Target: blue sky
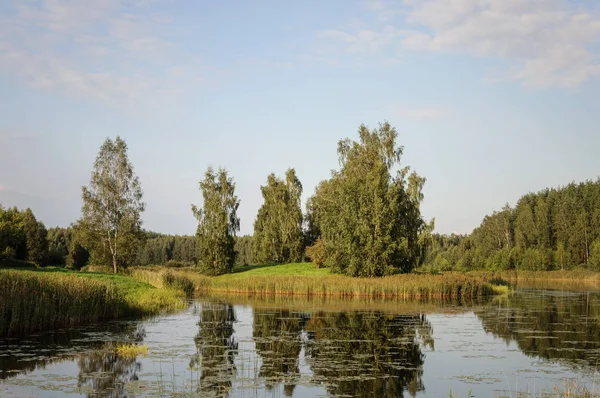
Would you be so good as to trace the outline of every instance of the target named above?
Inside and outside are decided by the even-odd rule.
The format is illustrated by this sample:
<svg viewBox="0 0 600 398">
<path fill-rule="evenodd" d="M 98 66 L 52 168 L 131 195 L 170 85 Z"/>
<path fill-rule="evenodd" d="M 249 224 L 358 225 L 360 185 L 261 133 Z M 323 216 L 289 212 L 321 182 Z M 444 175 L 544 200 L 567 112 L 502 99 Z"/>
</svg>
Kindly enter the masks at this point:
<svg viewBox="0 0 600 398">
<path fill-rule="evenodd" d="M 469 232 L 489 213 L 531 191 L 599 177 L 600 171 L 600 3 L 570 0 L 378 0 L 278 1 L 76 0 L 35 0 L 0 2 L 0 200 L 6 206 L 30 207 L 47 226 L 66 226 L 80 215 L 80 187 L 88 183 L 93 161 L 104 138 L 122 136 L 129 144 L 129 155 L 144 188 L 147 210 L 144 215 L 145 228 L 167 233 L 194 234 L 196 224 L 189 205 L 202 203 L 198 183 L 209 165 L 227 167 L 237 183 L 242 233 L 249 233 L 261 199 L 259 188 L 271 171 L 282 176 L 288 167 L 295 167 L 304 187 L 304 200 L 313 193 L 315 185 L 337 167 L 336 142 L 343 137 L 355 138 L 361 122 L 373 127 L 386 119 L 397 128 L 405 153 L 402 161 L 427 178 L 422 212 L 427 219 L 435 217 L 438 233 Z"/>
</svg>

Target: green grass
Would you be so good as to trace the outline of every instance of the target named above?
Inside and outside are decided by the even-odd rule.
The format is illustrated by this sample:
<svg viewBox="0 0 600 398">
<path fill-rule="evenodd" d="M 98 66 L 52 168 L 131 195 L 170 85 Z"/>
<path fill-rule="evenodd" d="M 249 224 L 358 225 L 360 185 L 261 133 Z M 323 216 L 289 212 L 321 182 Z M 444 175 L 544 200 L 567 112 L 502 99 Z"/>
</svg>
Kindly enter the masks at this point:
<svg viewBox="0 0 600 398">
<path fill-rule="evenodd" d="M 221 278 L 232 277 L 233 275 L 243 273 L 244 276 L 273 275 L 282 275 L 293 276 L 297 275 L 308 276 L 318 276 L 331 275 L 329 268 L 317 268 L 313 263 L 289 263 L 291 264 L 275 265 L 256 265 L 244 266 L 238 265 L 234 267 L 231 275 L 227 275 L 221 276 Z"/>
<path fill-rule="evenodd" d="M 39 268 L 25 270 L 5 269 L 0 271 L 0 336 L 8 336 L 21 335 L 34 332 L 97 322 L 108 319 L 116 319 L 156 314 L 164 310 L 182 308 L 185 304 L 183 291 L 172 289 L 158 289 L 148 284 L 125 275 L 81 272 L 67 270 L 60 268 Z"/>
</svg>

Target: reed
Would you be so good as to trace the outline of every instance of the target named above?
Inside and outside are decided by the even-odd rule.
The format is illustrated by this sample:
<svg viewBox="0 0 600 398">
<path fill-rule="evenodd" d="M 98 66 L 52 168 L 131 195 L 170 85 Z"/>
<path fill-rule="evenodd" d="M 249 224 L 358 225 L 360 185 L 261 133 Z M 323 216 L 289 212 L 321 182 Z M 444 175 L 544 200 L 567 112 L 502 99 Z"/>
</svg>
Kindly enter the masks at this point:
<svg viewBox="0 0 600 398">
<path fill-rule="evenodd" d="M 163 310 L 179 308 L 185 305 L 183 292 L 172 289 L 156 289 L 147 284 L 122 275 L 90 274 L 51 270 L 0 270 L 0 336 L 19 336 L 30 333 L 98 322 L 107 319 L 117 319 L 155 314 Z"/>
<path fill-rule="evenodd" d="M 260 266 L 236 268 L 233 273 L 214 277 L 203 276 L 196 271 L 188 269 L 181 270 L 175 269 L 168 270 L 158 267 L 149 267 L 132 271 L 132 276 L 145 281 L 155 281 L 158 285 L 158 278 L 167 273 L 187 278 L 194 284 L 196 291 L 212 294 L 277 295 L 288 296 L 353 298 L 360 297 L 389 298 L 429 298 L 476 299 L 502 293 L 507 289 L 496 287 L 484 277 L 461 274 L 443 275 L 417 274 L 406 274 L 375 278 L 356 278 L 340 275 L 331 274 L 328 269 L 318 269 L 311 263 L 301 263 L 270 266 Z"/>
<path fill-rule="evenodd" d="M 553 281 L 575 281 L 600 282 L 600 272 L 598 272 L 586 269 L 574 269 L 570 270 L 537 271 L 519 270 L 495 271 L 470 271 L 465 274 L 477 277 L 481 277 L 488 280 L 492 280 L 495 278 L 501 279 L 513 282 L 518 281 L 533 280 L 544 281 L 542 280 Z M 447 274 L 454 274 L 459 272 L 444 273 Z"/>
<path fill-rule="evenodd" d="M 210 292 L 237 293 L 256 295 L 280 295 L 321 296 L 351 298 L 360 297 L 389 298 L 461 298 L 470 299 L 490 296 L 496 294 L 492 285 L 480 278 L 456 275 L 449 277 L 444 276 L 416 275 L 411 274 L 391 276 L 379 278 L 355 278 L 338 275 L 316 276 L 288 276 L 282 275 L 272 276 L 264 275 L 248 276 L 232 274 L 211 279 Z"/>
<path fill-rule="evenodd" d="M 191 296 L 194 291 L 194 283 L 189 278 L 184 275 L 180 274 L 175 274 L 171 272 L 167 272 L 162 274 L 163 286 L 165 287 L 183 291 L 187 296 Z"/>
</svg>

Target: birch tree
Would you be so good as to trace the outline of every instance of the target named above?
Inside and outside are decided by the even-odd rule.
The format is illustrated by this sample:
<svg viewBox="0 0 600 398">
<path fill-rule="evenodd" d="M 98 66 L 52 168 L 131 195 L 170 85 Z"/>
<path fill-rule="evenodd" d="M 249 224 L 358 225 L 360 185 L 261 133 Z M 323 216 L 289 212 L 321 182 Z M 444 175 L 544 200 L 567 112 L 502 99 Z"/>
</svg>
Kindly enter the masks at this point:
<svg viewBox="0 0 600 398">
<path fill-rule="evenodd" d="M 264 263 L 284 263 L 302 261 L 303 237 L 302 227 L 303 219 L 301 204 L 302 185 L 297 177 L 294 169 L 290 168 L 286 173 L 285 181 L 271 173 L 268 177 L 266 186 L 260 186 L 264 202 L 258 212 L 254 225 L 254 250 L 257 261 Z"/>
<path fill-rule="evenodd" d="M 240 221 L 237 215 L 239 201 L 235 193 L 235 184 L 225 169 L 221 168 L 216 173 L 211 166 L 205 174 L 205 178 L 199 183 L 203 198 L 203 208 L 192 205 L 192 211 L 199 222 L 197 232 L 197 238 L 199 254 L 199 264 L 202 272 L 211 275 L 218 275 L 230 272 L 235 262 L 235 238 L 240 226 Z"/>
<path fill-rule="evenodd" d="M 136 175 L 127 155 L 127 144 L 118 136 L 114 141 L 108 138 L 102 145 L 93 167 L 89 186 L 82 188 L 82 215 L 78 228 L 85 234 L 87 244 L 92 250 L 95 259 L 105 256 L 109 257 L 115 274 L 120 266 L 124 266 L 133 256 L 137 250 L 142 237 L 141 228 L 142 223 L 141 215 L 145 209 L 145 204 L 142 200 L 143 194 L 139 179 Z"/>
<path fill-rule="evenodd" d="M 320 233 L 319 250 L 312 248 L 310 252 L 320 252 L 319 256 L 324 258 L 323 264 L 335 272 L 356 276 L 369 277 L 385 275 L 399 270 L 405 272 L 410 272 L 419 260 L 419 235 L 425 226 L 419 207 L 423 198 L 422 189 L 426 180 L 406 167 L 399 167 L 404 147 L 397 145 L 397 131 L 386 122 L 372 131 L 362 124 L 359 129 L 359 141 L 347 139 L 338 142 L 338 153 L 341 170 L 332 172 L 331 178 L 320 183 L 310 201 L 310 221 Z"/>
</svg>

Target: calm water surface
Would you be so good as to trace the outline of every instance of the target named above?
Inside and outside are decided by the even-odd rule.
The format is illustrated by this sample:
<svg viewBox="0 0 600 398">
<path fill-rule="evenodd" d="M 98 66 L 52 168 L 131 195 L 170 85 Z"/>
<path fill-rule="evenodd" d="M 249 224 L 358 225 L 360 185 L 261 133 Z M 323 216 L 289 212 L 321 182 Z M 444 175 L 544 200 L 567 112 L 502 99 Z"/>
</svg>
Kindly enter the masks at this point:
<svg viewBox="0 0 600 398">
<path fill-rule="evenodd" d="M 275 397 L 354 396 L 447 397 L 450 391 L 461 397 L 514 396 L 517 391 L 539 394 L 540 390 L 551 391 L 553 387 L 573 378 L 590 389 L 595 389 L 596 368 L 600 358 L 600 295 L 596 292 L 577 292 L 521 288 L 511 297 L 498 298 L 485 303 L 436 303 L 356 301 L 225 299 L 199 299 L 192 302 L 186 311 L 142 321 L 118 322 L 32 336 L 25 339 L 0 340 L 0 397 L 87 397 L 190 396 Z M 107 342 L 137 342 L 148 346 L 149 354 L 133 359 L 121 358 L 105 350 Z"/>
</svg>

